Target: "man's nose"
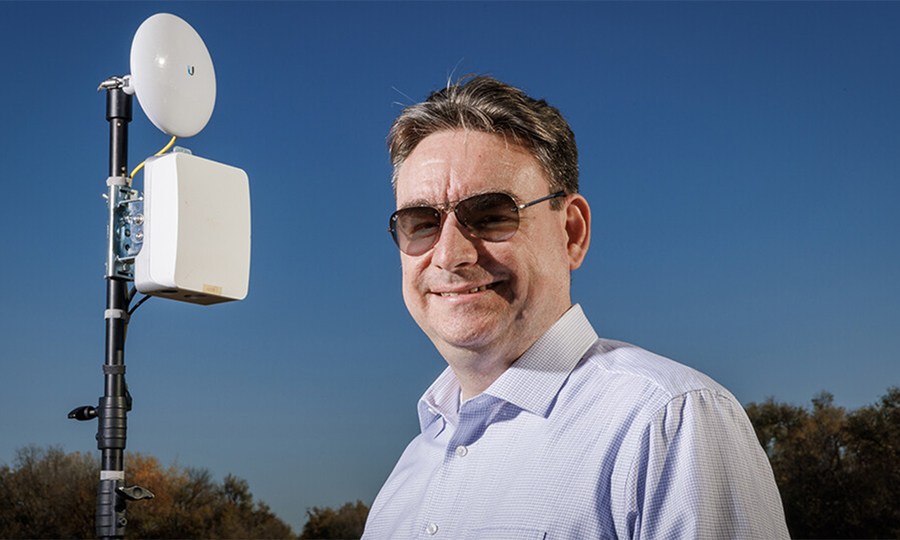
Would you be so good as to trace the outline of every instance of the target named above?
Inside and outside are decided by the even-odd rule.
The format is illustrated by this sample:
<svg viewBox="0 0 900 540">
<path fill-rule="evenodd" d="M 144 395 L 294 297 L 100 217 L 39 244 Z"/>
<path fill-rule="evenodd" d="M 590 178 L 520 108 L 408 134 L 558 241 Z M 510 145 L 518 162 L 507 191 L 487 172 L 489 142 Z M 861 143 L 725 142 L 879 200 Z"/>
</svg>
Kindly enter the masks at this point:
<svg viewBox="0 0 900 540">
<path fill-rule="evenodd" d="M 480 241 L 471 235 L 463 225 L 458 221 L 454 212 L 448 212 L 440 231 L 439 236 L 433 248 L 432 263 L 441 268 L 447 270 L 475 263 L 478 259 L 478 251 L 475 242 Z"/>
</svg>

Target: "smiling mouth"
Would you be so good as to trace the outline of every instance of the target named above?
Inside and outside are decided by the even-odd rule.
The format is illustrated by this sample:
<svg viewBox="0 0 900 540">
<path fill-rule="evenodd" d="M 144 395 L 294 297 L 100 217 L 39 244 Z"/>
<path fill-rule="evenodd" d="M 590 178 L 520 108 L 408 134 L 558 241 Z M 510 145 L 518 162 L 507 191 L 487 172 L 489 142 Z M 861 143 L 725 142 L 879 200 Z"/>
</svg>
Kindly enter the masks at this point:
<svg viewBox="0 0 900 540">
<path fill-rule="evenodd" d="M 441 292 L 439 296 L 446 297 L 452 297 L 459 296 L 465 294 L 471 294 L 488 290 L 494 288 L 498 283 L 492 283 L 486 285 L 474 288 L 473 289 L 461 292 Z"/>
</svg>

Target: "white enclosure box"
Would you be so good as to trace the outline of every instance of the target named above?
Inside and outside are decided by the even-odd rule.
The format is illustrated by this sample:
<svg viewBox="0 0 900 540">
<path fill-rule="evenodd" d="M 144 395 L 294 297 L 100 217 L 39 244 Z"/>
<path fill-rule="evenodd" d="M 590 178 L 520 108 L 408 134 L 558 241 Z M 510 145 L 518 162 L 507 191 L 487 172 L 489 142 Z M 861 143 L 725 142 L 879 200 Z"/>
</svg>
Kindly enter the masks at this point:
<svg viewBox="0 0 900 540">
<path fill-rule="evenodd" d="M 135 285 L 138 291 L 145 294 L 204 305 L 244 299 L 248 292 L 251 239 L 249 187 L 248 177 L 243 170 L 181 152 L 175 152 L 147 160 L 144 175 L 144 202 L 143 245 L 135 260 Z"/>
</svg>

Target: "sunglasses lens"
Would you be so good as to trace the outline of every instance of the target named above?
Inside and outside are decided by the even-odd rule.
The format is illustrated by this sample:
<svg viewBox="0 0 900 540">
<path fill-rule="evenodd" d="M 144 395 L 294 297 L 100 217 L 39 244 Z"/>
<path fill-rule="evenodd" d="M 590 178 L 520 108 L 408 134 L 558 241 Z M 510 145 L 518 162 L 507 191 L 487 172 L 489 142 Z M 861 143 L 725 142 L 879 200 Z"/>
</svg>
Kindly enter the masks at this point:
<svg viewBox="0 0 900 540">
<path fill-rule="evenodd" d="M 505 193 L 490 193 L 472 197 L 459 202 L 456 208 L 456 214 L 460 222 L 476 237 L 492 242 L 499 242 L 507 240 L 514 235 L 517 230 L 519 222 L 518 208 L 513 198 Z"/>
<path fill-rule="evenodd" d="M 502 242 L 512 237 L 517 230 L 519 222 L 518 208 L 514 199 L 505 193 L 489 193 L 471 197 L 458 202 L 454 208 L 458 220 L 473 236 L 491 242 Z M 419 256 L 431 249 L 438 238 L 442 223 L 442 212 L 434 208 L 425 206 L 400 209 L 391 216 L 390 231 L 395 242 L 401 251 L 411 256 Z"/>
<path fill-rule="evenodd" d="M 390 229 L 394 240 L 401 251 L 412 256 L 418 256 L 429 250 L 435 242 L 441 226 L 441 215 L 439 211 L 430 207 L 412 207 L 399 210 L 392 215 Z"/>
</svg>

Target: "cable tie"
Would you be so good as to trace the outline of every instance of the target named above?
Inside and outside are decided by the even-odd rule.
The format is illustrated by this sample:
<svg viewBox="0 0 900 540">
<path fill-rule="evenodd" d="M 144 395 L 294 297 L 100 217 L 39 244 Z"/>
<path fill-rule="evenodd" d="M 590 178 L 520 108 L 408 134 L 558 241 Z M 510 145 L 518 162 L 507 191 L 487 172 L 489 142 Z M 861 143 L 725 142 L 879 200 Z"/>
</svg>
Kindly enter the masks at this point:
<svg viewBox="0 0 900 540">
<path fill-rule="evenodd" d="M 127 323 L 129 319 L 129 316 L 127 311 L 120 309 L 107 309 L 104 313 L 104 319 L 123 319 Z"/>
</svg>

